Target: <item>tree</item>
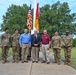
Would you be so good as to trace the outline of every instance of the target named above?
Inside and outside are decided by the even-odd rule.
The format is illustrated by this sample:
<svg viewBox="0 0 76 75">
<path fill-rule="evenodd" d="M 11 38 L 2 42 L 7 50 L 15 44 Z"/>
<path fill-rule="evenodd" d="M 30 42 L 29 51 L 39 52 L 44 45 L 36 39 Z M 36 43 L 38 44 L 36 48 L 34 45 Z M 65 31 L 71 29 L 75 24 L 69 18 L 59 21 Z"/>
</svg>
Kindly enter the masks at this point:
<svg viewBox="0 0 76 75">
<path fill-rule="evenodd" d="M 40 23 L 39 21 L 40 25 L 39 23 L 40 27 L 40 33 L 42 34 L 44 29 L 45 29 L 47 30 L 49 35 L 52 36 L 54 35 L 54 33 L 56 30 L 60 32 L 59 33 L 60 35 L 64 34 L 66 30 L 68 30 L 72 33 L 70 34 L 76 34 L 76 13 L 71 13 L 71 11 L 67 2 L 60 3 L 58 0 L 56 3 L 50 6 L 51 5 L 47 4 L 40 8 Z M 7 9 L 7 11 L 5 15 L 3 15 L 3 23 L 1 24 L 2 26 L 2 30 L 4 30 L 7 26 L 10 30 L 11 34 L 12 34 L 15 28 L 19 28 L 20 32 L 21 33 L 22 33 L 24 28 L 27 28 L 26 23 L 28 10 L 30 9 L 28 9 L 29 7 L 25 4 L 22 5 L 24 6 L 12 5 Z M 32 10 L 33 12 L 33 9 Z"/>
<path fill-rule="evenodd" d="M 47 5 L 46 5 L 43 7 L 41 7 L 40 11 L 41 9 L 40 14 L 40 31 L 42 34 L 42 30 L 46 29 L 47 30 L 48 30 L 49 35 L 52 36 L 53 36 L 53 35 L 56 30 L 59 31 L 59 34 L 63 34 L 66 30 L 68 30 L 72 33 L 75 33 L 76 29 L 75 27 L 76 13 L 71 13 L 73 14 L 69 13 L 72 11 L 69 9 L 68 3 L 67 2 L 61 3 L 58 1 L 58 2 L 52 5 L 53 6 Z"/>
<path fill-rule="evenodd" d="M 76 37 L 75 39 L 74 37 L 72 46 L 75 47 L 76 47 Z"/>
<path fill-rule="evenodd" d="M 28 6 L 25 4 L 23 4 L 23 6 L 12 5 L 8 7 L 10 8 L 7 9 L 7 11 L 5 15 L 3 15 L 3 19 L 2 30 L 3 30 L 7 27 L 8 27 L 11 34 L 13 34 L 15 28 L 18 28 L 21 34 L 23 32 L 24 28 L 27 28 L 26 23 L 28 10 Z"/>
</svg>

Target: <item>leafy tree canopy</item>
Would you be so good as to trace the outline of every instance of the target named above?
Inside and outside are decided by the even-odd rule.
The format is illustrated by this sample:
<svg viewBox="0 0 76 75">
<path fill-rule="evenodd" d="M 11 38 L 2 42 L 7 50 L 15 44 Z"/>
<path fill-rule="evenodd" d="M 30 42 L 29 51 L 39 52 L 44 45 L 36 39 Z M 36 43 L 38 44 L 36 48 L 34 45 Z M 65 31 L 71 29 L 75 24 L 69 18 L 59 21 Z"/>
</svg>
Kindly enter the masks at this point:
<svg viewBox="0 0 76 75">
<path fill-rule="evenodd" d="M 49 35 L 52 36 L 54 35 L 54 33 L 56 30 L 60 32 L 59 33 L 60 35 L 65 33 L 66 30 L 69 30 L 72 34 L 76 34 L 76 13 L 71 13 L 71 11 L 67 2 L 61 3 L 59 1 L 54 4 L 50 6 L 51 5 L 47 4 L 40 8 L 40 17 L 39 21 L 40 29 L 40 33 L 42 34 L 44 29 L 45 29 L 47 30 Z M 29 8 L 26 4 L 21 5 L 23 6 L 15 5 L 13 5 L 9 6 L 5 15 L 3 15 L 3 23 L 1 24 L 2 28 L 3 31 L 7 26 L 9 29 L 11 34 L 13 34 L 15 28 L 19 28 L 21 34 L 23 32 L 24 28 L 27 28 L 26 23 L 27 19 L 27 15 Z M 33 9 L 32 10 L 33 12 Z"/>
</svg>

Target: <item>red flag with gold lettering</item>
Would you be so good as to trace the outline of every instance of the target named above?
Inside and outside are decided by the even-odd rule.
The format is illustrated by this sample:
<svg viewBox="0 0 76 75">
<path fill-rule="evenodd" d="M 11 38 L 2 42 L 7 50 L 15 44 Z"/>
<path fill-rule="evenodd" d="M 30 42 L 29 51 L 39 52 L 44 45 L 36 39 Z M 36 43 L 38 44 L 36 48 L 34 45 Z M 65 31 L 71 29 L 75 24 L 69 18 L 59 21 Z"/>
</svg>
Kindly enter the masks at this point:
<svg viewBox="0 0 76 75">
<path fill-rule="evenodd" d="M 35 24 L 34 25 L 35 29 L 39 31 L 39 3 L 37 3 L 36 12 L 35 20 Z"/>
</svg>

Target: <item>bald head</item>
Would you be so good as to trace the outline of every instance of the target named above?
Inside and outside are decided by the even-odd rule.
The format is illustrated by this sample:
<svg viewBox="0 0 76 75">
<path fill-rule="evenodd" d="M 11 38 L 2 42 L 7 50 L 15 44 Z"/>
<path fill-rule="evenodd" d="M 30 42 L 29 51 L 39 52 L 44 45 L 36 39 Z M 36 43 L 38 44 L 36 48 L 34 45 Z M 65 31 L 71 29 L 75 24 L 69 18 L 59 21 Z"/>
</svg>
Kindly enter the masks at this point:
<svg viewBox="0 0 76 75">
<path fill-rule="evenodd" d="M 34 34 L 37 34 L 39 32 L 36 30 L 34 30 Z"/>
<path fill-rule="evenodd" d="M 43 32 L 45 36 L 47 34 L 47 30 L 45 30 Z"/>
<path fill-rule="evenodd" d="M 26 29 L 24 29 L 24 33 L 28 33 L 28 30 Z"/>
</svg>

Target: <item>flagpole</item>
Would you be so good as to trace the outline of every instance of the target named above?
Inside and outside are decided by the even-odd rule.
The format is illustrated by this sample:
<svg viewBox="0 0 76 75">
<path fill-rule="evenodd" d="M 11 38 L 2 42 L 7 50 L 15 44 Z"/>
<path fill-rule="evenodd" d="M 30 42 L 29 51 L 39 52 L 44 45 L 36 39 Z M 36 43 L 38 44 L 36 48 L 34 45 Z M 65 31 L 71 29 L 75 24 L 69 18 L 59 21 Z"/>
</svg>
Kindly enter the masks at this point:
<svg viewBox="0 0 76 75">
<path fill-rule="evenodd" d="M 35 18 L 36 14 L 35 16 L 36 12 L 36 6 L 37 0 L 34 0 L 34 12 L 33 23 L 33 30 L 35 30 L 34 23 L 35 25 Z"/>
<path fill-rule="evenodd" d="M 31 34 L 33 34 L 35 29 L 35 25 L 34 27 L 35 22 L 35 18 L 36 10 L 36 6 L 37 0 L 34 0 L 34 5 L 33 16 L 33 29 L 31 30 Z"/>
<path fill-rule="evenodd" d="M 31 10 L 32 8 L 32 1 L 30 0 Z M 30 36 L 31 34 L 31 30 L 29 30 Z M 33 27 L 33 24 L 32 25 Z"/>
</svg>

